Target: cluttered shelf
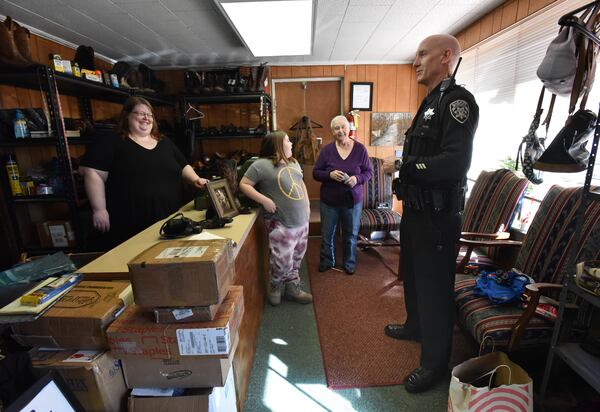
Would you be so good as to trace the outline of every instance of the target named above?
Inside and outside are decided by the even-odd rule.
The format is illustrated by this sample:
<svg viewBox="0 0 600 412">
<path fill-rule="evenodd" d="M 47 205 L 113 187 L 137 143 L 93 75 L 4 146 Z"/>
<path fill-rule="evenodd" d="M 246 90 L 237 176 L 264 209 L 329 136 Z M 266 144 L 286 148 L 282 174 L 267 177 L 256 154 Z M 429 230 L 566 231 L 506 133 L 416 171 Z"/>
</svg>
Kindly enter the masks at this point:
<svg viewBox="0 0 600 412">
<path fill-rule="evenodd" d="M 55 78 L 60 94 L 86 97 L 111 102 L 121 103 L 134 94 L 145 98 L 155 105 L 162 105 L 175 106 L 175 99 L 170 98 L 153 93 L 146 93 L 140 90 L 134 89 L 112 87 L 102 83 L 62 73 L 50 71 Z M 30 67 L 18 70 L 4 70 L 0 72 L 0 84 L 7 84 L 24 88 L 39 90 L 40 86 L 40 76 L 45 73 L 48 67 L 43 65 L 35 65 Z"/>
<path fill-rule="evenodd" d="M 23 147 L 46 146 L 56 146 L 56 139 L 53 137 L 35 138 L 28 138 L 5 140 L 0 140 L 0 147 Z M 86 145 L 94 141 L 90 138 L 74 137 L 76 138 L 68 138 L 67 140 L 69 144 L 76 145 Z"/>
<path fill-rule="evenodd" d="M 600 375 L 597 374 L 600 369 L 600 358 L 594 356 L 586 352 L 581 348 L 579 343 L 563 343 L 555 347 L 555 353 L 559 356 L 570 366 L 582 376 L 595 390 L 600 392 Z"/>
<path fill-rule="evenodd" d="M 259 102 L 263 99 L 270 103 L 271 99 L 269 95 L 263 92 L 246 92 L 248 93 L 230 94 L 197 95 L 187 94 L 182 95 L 183 101 L 204 104 L 221 104 L 244 103 L 255 103 Z"/>
<path fill-rule="evenodd" d="M 588 302 L 599 308 L 600 308 L 600 297 L 592 294 L 589 292 L 579 287 L 576 283 L 574 279 L 573 279 L 567 283 L 567 286 L 570 291 L 583 298 Z"/>
</svg>

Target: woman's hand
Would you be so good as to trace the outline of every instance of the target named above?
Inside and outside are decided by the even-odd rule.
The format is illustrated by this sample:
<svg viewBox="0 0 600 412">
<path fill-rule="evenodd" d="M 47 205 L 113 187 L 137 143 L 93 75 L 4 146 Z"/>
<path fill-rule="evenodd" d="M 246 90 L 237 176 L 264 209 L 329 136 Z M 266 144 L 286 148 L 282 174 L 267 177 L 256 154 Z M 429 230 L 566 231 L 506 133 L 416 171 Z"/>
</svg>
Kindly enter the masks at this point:
<svg viewBox="0 0 600 412">
<path fill-rule="evenodd" d="M 267 212 L 270 213 L 275 213 L 276 209 L 276 206 L 272 199 L 268 198 L 267 197 L 264 201 L 263 199 L 262 205 Z"/>
<path fill-rule="evenodd" d="M 110 229 L 110 224 L 109 215 L 106 209 L 97 210 L 93 211 L 93 224 L 94 228 L 101 232 L 108 232 Z"/>
<path fill-rule="evenodd" d="M 332 170 L 329 175 L 331 179 L 336 181 L 343 182 L 347 179 L 347 174 L 344 172 L 337 170 Z"/>
<path fill-rule="evenodd" d="M 193 181 L 193 185 L 198 188 L 203 188 L 209 180 L 199 177 Z"/>
<path fill-rule="evenodd" d="M 352 188 L 357 185 L 357 177 L 355 176 L 351 176 L 351 177 L 347 179 L 344 183 Z"/>
</svg>

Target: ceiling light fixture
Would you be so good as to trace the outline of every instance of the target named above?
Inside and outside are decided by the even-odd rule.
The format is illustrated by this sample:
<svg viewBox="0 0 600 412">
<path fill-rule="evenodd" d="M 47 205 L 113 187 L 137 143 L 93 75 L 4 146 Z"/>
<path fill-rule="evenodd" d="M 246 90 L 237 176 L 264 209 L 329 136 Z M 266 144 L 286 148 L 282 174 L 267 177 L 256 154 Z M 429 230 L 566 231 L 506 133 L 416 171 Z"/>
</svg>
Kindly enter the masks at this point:
<svg viewBox="0 0 600 412">
<path fill-rule="evenodd" d="M 310 55 L 312 51 L 315 12 L 317 0 L 279 0 L 257 1 L 225 0 L 213 0 L 246 46 L 255 57 L 276 56 Z"/>
</svg>

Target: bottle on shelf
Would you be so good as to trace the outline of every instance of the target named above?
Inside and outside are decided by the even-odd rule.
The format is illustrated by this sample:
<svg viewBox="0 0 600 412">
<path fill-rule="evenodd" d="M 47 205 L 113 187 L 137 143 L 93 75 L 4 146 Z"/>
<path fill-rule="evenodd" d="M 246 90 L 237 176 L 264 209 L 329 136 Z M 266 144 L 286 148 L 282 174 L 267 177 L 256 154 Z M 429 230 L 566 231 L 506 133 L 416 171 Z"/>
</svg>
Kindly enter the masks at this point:
<svg viewBox="0 0 600 412">
<path fill-rule="evenodd" d="M 17 162 L 13 159 L 10 153 L 8 159 L 6 163 L 6 168 L 11 190 L 13 196 L 20 196 L 24 194 L 22 188 L 20 181 L 19 169 Z"/>
<path fill-rule="evenodd" d="M 14 128 L 14 132 L 17 139 L 30 137 L 29 131 L 25 117 L 20 109 L 16 109 L 15 113 Z"/>
</svg>

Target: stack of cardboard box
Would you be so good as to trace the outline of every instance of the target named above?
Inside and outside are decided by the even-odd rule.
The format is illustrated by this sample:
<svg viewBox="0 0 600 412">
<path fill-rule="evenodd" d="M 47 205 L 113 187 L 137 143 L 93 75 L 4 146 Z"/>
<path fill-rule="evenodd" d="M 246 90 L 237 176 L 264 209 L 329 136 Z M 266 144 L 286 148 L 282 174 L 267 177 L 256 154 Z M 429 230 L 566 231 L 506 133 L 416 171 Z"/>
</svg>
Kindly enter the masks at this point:
<svg viewBox="0 0 600 412">
<path fill-rule="evenodd" d="M 231 285 L 235 274 L 232 242 L 226 239 L 205 241 L 167 241 L 156 244 L 139 255 L 128 264 L 131 275 L 135 304 L 128 307 L 124 312 L 107 330 L 108 340 L 113 356 L 121 360 L 127 387 L 133 390 L 129 400 L 129 410 L 158 411 L 203 410 L 216 412 L 214 405 L 219 405 L 219 412 L 236 411 L 236 400 L 232 369 L 233 358 L 238 342 L 238 331 L 244 312 L 243 287 Z M 164 396 L 164 391 L 156 388 L 169 389 L 177 388 L 184 389 L 174 392 L 182 396 Z M 155 388 L 153 392 L 139 388 Z"/>
<path fill-rule="evenodd" d="M 14 339 L 26 346 L 34 346 L 30 353 L 33 367 L 41 373 L 48 369 L 54 369 L 61 374 L 86 411 L 98 411 L 117 412 L 124 409 L 127 391 L 120 364 L 109 352 L 106 334 L 107 326 L 124 312 L 125 308 L 133 302 L 133 295 L 130 282 L 118 281 L 83 281 L 75 286 L 50 309 L 35 321 L 12 325 Z M 43 351 L 37 347 L 45 347 Z"/>
</svg>

